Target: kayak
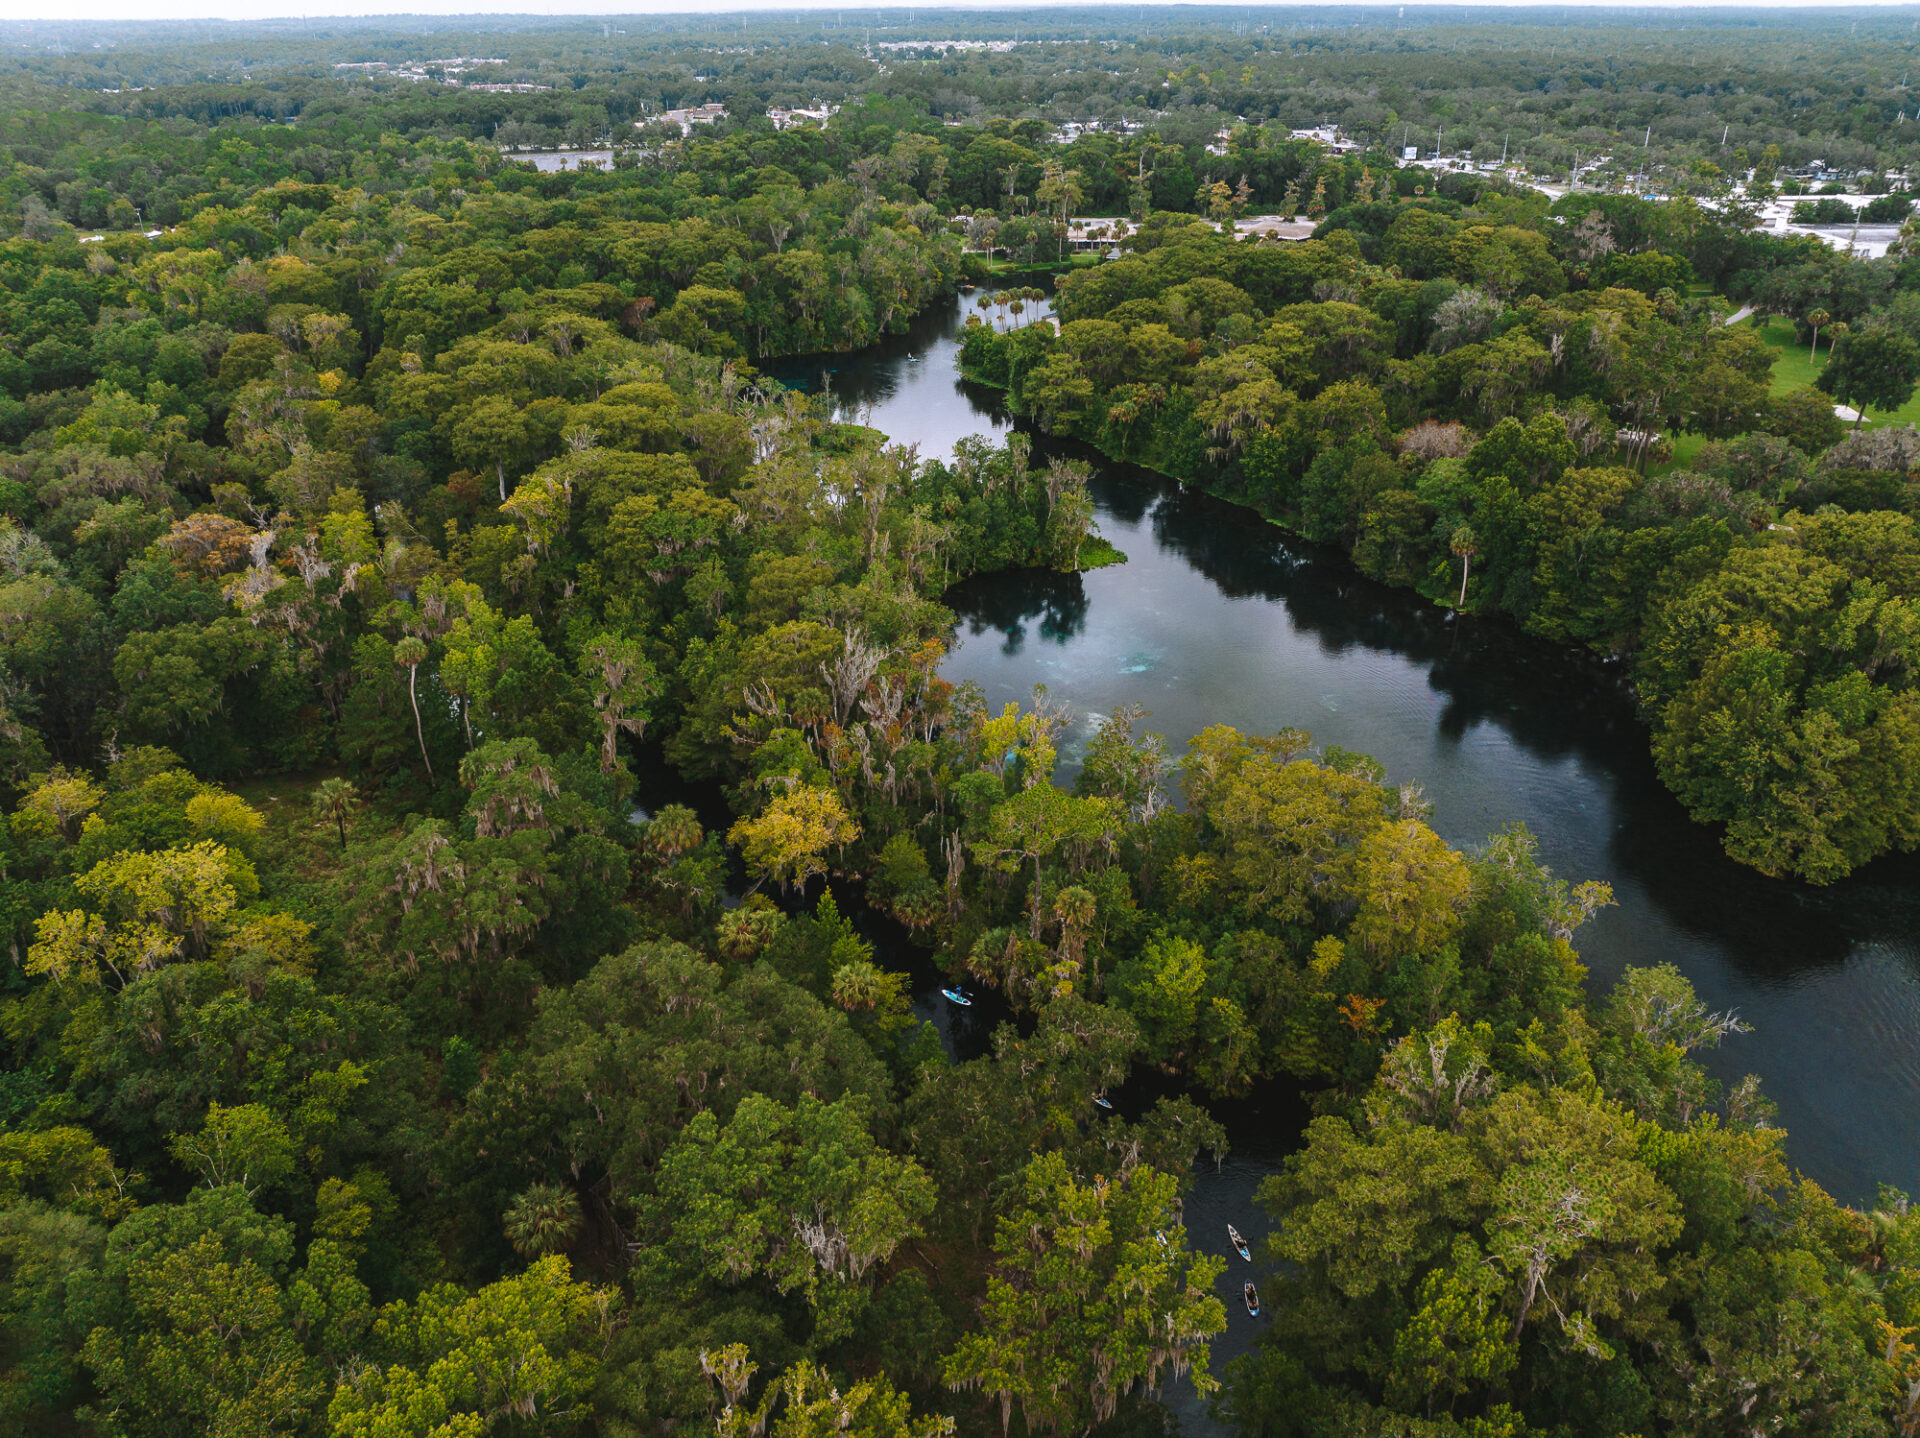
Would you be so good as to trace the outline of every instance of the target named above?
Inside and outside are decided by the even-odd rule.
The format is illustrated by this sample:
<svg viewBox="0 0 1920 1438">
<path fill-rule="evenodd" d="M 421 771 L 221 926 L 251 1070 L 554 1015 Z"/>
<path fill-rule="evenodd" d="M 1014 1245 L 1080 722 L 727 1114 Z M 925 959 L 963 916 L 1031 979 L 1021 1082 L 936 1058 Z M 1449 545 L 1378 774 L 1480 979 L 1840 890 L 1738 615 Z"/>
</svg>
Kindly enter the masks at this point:
<svg viewBox="0 0 1920 1438">
<path fill-rule="evenodd" d="M 1260 1300 L 1255 1285 L 1251 1282 L 1246 1282 L 1243 1286 L 1243 1297 L 1249 1315 L 1257 1318 L 1261 1314 Z"/>
<path fill-rule="evenodd" d="M 1251 1262 L 1251 1255 L 1248 1243 L 1234 1226 L 1229 1223 L 1228 1230 L 1231 1243 L 1240 1256 L 1245 1260 Z"/>
<path fill-rule="evenodd" d="M 1112 1111 L 1114 1107 L 1112 1103 L 1108 1098 L 1101 1094 L 1095 1094 L 1092 1101 L 1103 1110 Z"/>
<path fill-rule="evenodd" d="M 948 1001 L 958 1006 L 967 1007 L 972 1006 L 973 1000 L 963 992 L 954 988 L 942 988 L 941 993 Z"/>
</svg>

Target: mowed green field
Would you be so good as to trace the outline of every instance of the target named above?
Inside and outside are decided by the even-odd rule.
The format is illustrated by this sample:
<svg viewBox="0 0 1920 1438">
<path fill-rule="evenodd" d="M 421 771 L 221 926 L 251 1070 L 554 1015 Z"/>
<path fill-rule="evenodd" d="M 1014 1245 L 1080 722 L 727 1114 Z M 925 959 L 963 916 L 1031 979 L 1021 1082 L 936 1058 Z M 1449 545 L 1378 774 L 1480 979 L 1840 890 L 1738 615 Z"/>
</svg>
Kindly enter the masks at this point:
<svg viewBox="0 0 1920 1438">
<path fill-rule="evenodd" d="M 1772 390 L 1777 394 L 1811 386 L 1828 359 L 1829 350 L 1824 334 L 1821 339 L 1817 363 L 1810 355 L 1808 347 L 1795 338 L 1793 323 L 1784 318 L 1772 315 L 1759 330 L 1763 340 L 1778 352 L 1772 373 Z M 1865 423 L 1920 423 L 1920 391 L 1916 391 L 1916 397 L 1890 416 L 1869 410 Z"/>
</svg>

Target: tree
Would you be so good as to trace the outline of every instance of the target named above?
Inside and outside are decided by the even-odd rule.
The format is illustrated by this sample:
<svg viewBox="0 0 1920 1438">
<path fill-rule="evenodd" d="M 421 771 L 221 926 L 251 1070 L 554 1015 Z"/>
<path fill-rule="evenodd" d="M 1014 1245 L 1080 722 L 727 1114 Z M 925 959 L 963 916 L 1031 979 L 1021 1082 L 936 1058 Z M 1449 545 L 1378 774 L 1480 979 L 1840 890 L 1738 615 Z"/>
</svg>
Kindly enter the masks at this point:
<svg viewBox="0 0 1920 1438">
<path fill-rule="evenodd" d="M 1264 753 L 1241 740 L 1225 754 L 1226 771 L 1202 784 L 1194 781 L 1213 762 L 1208 730 L 1194 740 L 1186 764 L 1190 793 L 1202 792 L 1209 817 L 1222 837 L 1224 868 L 1239 891 L 1234 898 L 1252 911 L 1288 923 L 1310 919 L 1316 903 L 1338 902 L 1351 893 L 1349 867 L 1356 846 L 1385 815 L 1387 792 L 1367 778 L 1341 773 L 1306 760 L 1285 758 L 1295 736 L 1304 748 L 1305 736 L 1283 734 L 1270 741 L 1252 741 L 1272 747 Z"/>
<path fill-rule="evenodd" d="M 508 497 L 504 474 L 506 464 L 518 462 L 532 438 L 522 408 L 497 396 L 484 396 L 462 411 L 453 427 L 453 449 L 457 459 L 478 468 L 494 467 L 499 500 L 504 504 Z"/>
<path fill-rule="evenodd" d="M 1658 720 L 1653 749 L 1662 778 L 1696 817 L 1725 820 L 1729 852 L 1768 873 L 1794 873 L 1825 883 L 1910 834 L 1920 834 L 1919 712 L 1912 697 L 1868 678 L 1877 663 L 1862 642 L 1868 634 L 1904 632 L 1906 602 L 1870 584 L 1917 551 L 1912 523 L 1903 516 L 1820 514 L 1797 519 L 1794 543 L 1735 552 L 1713 572 L 1656 609 L 1639 665 L 1640 681 Z M 1843 613 L 1847 638 L 1823 643 L 1815 637 Z"/>
<path fill-rule="evenodd" d="M 602 732 L 601 770 L 611 771 L 618 761 L 617 738 L 622 731 L 640 738 L 649 720 L 649 706 L 659 691 L 659 678 L 639 641 L 604 631 L 589 642 L 584 655 L 594 670 L 593 705 L 599 715 Z"/>
<path fill-rule="evenodd" d="M 418 819 L 401 833 L 357 848 L 350 878 L 357 902 L 349 927 L 372 952 L 412 969 L 424 954 L 465 969 L 468 981 L 485 982 L 492 973 L 514 973 L 512 964 L 537 931 L 543 934 L 542 962 L 559 963 L 568 952 L 589 958 L 628 933 L 626 911 L 617 904 L 629 881 L 627 854 L 604 834 L 608 814 L 561 780 L 559 767 L 529 738 L 484 742 L 462 759 L 459 779 L 469 792 L 463 815 L 473 830 L 435 818 Z"/>
<path fill-rule="evenodd" d="M 572 1281 L 566 1259 L 551 1255 L 535 1262 L 527 1271 L 471 1292 L 449 1283 L 426 1291 L 416 1302 L 389 1304 L 374 1326 L 373 1344 L 382 1361 L 363 1367 L 335 1388 L 327 1417 L 335 1438 L 428 1438 L 443 1434 L 481 1433 L 503 1416 L 527 1432 L 566 1432 L 585 1414 L 615 1317 L 612 1293 Z"/>
<path fill-rule="evenodd" d="M 796 1364 L 769 1384 L 759 1406 L 749 1409 L 744 1400 L 758 1365 L 751 1362 L 745 1344 L 733 1344 L 721 1350 L 700 1352 L 700 1367 L 719 1390 L 724 1405 L 716 1423 L 721 1438 L 757 1438 L 766 1433 L 776 1438 L 948 1438 L 954 1431 L 953 1419 L 941 1416 L 913 1419 L 906 1396 L 897 1392 L 883 1375 L 840 1389 L 823 1369 L 809 1363 Z"/>
<path fill-rule="evenodd" d="M 60 1431 L 62 1414 L 82 1401 L 86 1382 L 78 1352 L 87 1321 L 68 1298 L 99 1268 L 108 1233 L 98 1220 L 42 1201 L 13 1201 L 0 1208 L 0 1268 L 8 1277 L 0 1296 L 0 1340 L 5 1343 L 6 1361 L 0 1365 L 0 1420 L 21 1433 Z"/>
<path fill-rule="evenodd" d="M 344 778 L 333 777 L 322 781 L 315 788 L 310 800 L 310 806 L 315 818 L 322 822 L 331 822 L 336 826 L 342 851 L 347 847 L 347 821 L 360 805 L 356 786 Z"/>
<path fill-rule="evenodd" d="M 1831 316 L 1827 310 L 1816 308 L 1807 314 L 1806 319 L 1812 334 L 1810 349 L 1810 364 L 1817 360 L 1818 341 L 1819 331 L 1829 323 Z"/>
<path fill-rule="evenodd" d="M 1359 845 L 1354 886 L 1361 899 L 1349 929 L 1349 940 L 1365 951 L 1381 958 L 1403 955 L 1433 956 L 1454 940 L 1463 922 L 1471 884 L 1468 867 L 1460 855 L 1417 819 L 1380 824 Z"/>
<path fill-rule="evenodd" d="M 1278 1223 L 1269 1245 L 1271 1257 L 1298 1266 L 1297 1276 L 1284 1282 L 1275 1311 L 1288 1315 L 1296 1302 L 1288 1291 L 1297 1283 L 1307 1294 L 1330 1291 L 1346 1300 L 1370 1304 L 1402 1288 L 1450 1250 L 1453 1233 L 1470 1225 L 1487 1203 L 1492 1179 L 1468 1138 L 1423 1125 L 1389 1122 L 1363 1134 L 1341 1118 L 1318 1118 L 1309 1125 L 1304 1146 L 1287 1159 L 1283 1173 L 1263 1182 L 1258 1197 Z M 1301 1319 L 1310 1322 L 1326 1308 L 1308 1297 L 1296 1307 Z"/>
<path fill-rule="evenodd" d="M 93 910 L 49 911 L 37 920 L 36 939 L 27 952 L 28 972 L 101 983 L 103 965 L 121 986 L 177 958 L 199 959 L 207 955 L 213 932 L 242 901 L 258 894 L 258 881 L 247 859 L 220 844 L 205 840 L 190 847 L 159 852 L 126 851 L 100 863 L 73 882 L 78 895 L 94 904 Z"/>
<path fill-rule="evenodd" d="M 1169 1072 L 1189 1072 L 1212 1092 L 1242 1091 L 1255 1071 L 1258 1038 L 1238 1003 L 1226 990 L 1227 963 L 1211 959 L 1197 943 L 1165 934 L 1148 942 L 1139 958 L 1121 962 L 1110 979 L 1114 1000 L 1139 1024 L 1145 1052 Z M 1063 901 L 1077 891 L 1062 890 Z"/>
<path fill-rule="evenodd" d="M 1471 1238 L 1456 1239 L 1450 1263 L 1427 1274 L 1416 1295 L 1417 1310 L 1396 1335 L 1389 1392 L 1402 1403 L 1430 1411 L 1436 1400 L 1448 1404 L 1477 1387 L 1491 1389 L 1502 1383 L 1519 1362 L 1519 1350 L 1499 1309 L 1500 1277 Z"/>
<path fill-rule="evenodd" d="M 992 809 L 986 836 L 974 846 L 982 858 L 1005 873 L 1017 872 L 1027 861 L 1033 864 L 1033 881 L 1029 895 L 1031 937 L 1038 940 L 1043 918 L 1044 861 L 1066 848 L 1076 869 L 1113 842 L 1116 828 L 1116 808 L 1109 799 L 1069 797 L 1042 777 L 1014 798 Z"/>
<path fill-rule="evenodd" d="M 764 1095 L 748 1095 L 724 1126 L 711 1111 L 696 1115 L 661 1162 L 655 1216 L 666 1254 L 691 1262 L 710 1279 L 728 1285 L 763 1276 L 781 1293 L 804 1293 L 815 1313 L 818 1341 L 829 1342 L 849 1332 L 873 1275 L 906 1239 L 920 1232 L 937 1199 L 933 1182 L 913 1159 L 889 1154 L 872 1139 L 865 1102 L 851 1096 L 828 1104 L 806 1095 L 791 1110 Z"/>
<path fill-rule="evenodd" d="M 1765 1431 L 1897 1431 L 1888 1425 L 1887 1372 L 1862 1336 L 1870 1324 L 1870 1304 L 1815 1253 L 1797 1245 L 1778 1251 L 1743 1249 L 1702 1265 L 1689 1298 L 1694 1318 L 1685 1344 L 1672 1355 L 1670 1373 L 1661 1375 L 1660 1409 L 1671 1424 L 1696 1431 L 1735 1428 Z"/>
<path fill-rule="evenodd" d="M 261 1434 L 301 1430 L 325 1399 L 320 1372 L 301 1347 L 290 1321 L 282 1285 L 293 1249 L 292 1224 L 256 1213 L 236 1187 L 198 1188 L 185 1204 L 146 1208 L 114 1229 L 102 1267 L 108 1290 L 102 1294 L 98 1322 L 87 1338 L 82 1355 L 102 1394 L 95 1420 L 105 1432 L 127 1438 L 175 1438 L 214 1432 Z"/>
<path fill-rule="evenodd" d="M 500 512 L 509 516 L 521 526 L 527 550 L 518 573 L 531 574 L 538 561 L 551 553 L 557 541 L 565 535 L 571 514 L 572 487 L 570 474 L 564 469 L 553 469 L 543 466 L 518 484 L 510 496 L 501 503 Z"/>
<path fill-rule="evenodd" d="M 1478 539 L 1470 526 L 1463 524 L 1455 527 L 1449 538 L 1449 550 L 1462 562 L 1462 575 L 1457 607 L 1464 608 L 1468 578 L 1472 558 L 1478 551 Z"/>
<path fill-rule="evenodd" d="M 198 1169 L 210 1188 L 235 1186 L 251 1200 L 262 1188 L 282 1188 L 294 1173 L 294 1139 L 284 1124 L 261 1104 L 247 1104 L 229 1108 L 216 1103 L 209 1106 L 204 1125 L 198 1133 L 177 1135 L 170 1147 L 177 1162 Z"/>
<path fill-rule="evenodd" d="M 504 1216 L 503 1227 L 510 1244 L 525 1258 L 538 1259 L 565 1249 L 578 1235 L 582 1222 L 578 1201 L 571 1193 L 556 1185 L 540 1183 L 530 1186 L 515 1198 Z"/>
<path fill-rule="evenodd" d="M 131 1212 L 134 1206 L 129 1189 L 139 1178 L 116 1167 L 109 1152 L 85 1129 L 66 1125 L 0 1135 L 0 1207 L 40 1200 L 102 1220 L 116 1220 Z"/>
<path fill-rule="evenodd" d="M 739 848 L 750 872 L 755 876 L 755 887 L 771 879 L 789 888 L 800 887 L 827 870 L 824 857 L 829 849 L 839 848 L 859 838 L 859 826 L 849 815 L 837 791 L 801 785 L 775 796 L 761 816 L 738 819 L 727 836 Z"/>
<path fill-rule="evenodd" d="M 1149 715 L 1138 703 L 1118 706 L 1103 720 L 1087 749 L 1075 787 L 1078 793 L 1099 795 L 1120 803 L 1135 821 L 1151 820 L 1166 802 L 1170 765 L 1163 736 L 1151 732 L 1135 733 L 1136 726 Z"/>
<path fill-rule="evenodd" d="M 1612 1355 L 1601 1325 L 1635 1336 L 1653 1331 L 1665 1309 L 1657 1299 L 1663 1283 L 1656 1252 L 1681 1232 L 1676 1202 L 1637 1153 L 1632 1116 L 1607 1101 L 1556 1088 L 1545 1095 L 1517 1088 L 1494 1099 L 1487 1117 L 1487 1143 L 1501 1169 L 1487 1226 L 1489 1255 L 1508 1278 L 1513 1337 L 1517 1342 L 1538 1310 L 1552 1314 L 1571 1348 L 1601 1359 Z"/>
<path fill-rule="evenodd" d="M 1027 1163 L 1014 1209 L 999 1220 L 980 1330 L 965 1336 L 943 1365 L 945 1380 L 956 1389 L 980 1389 L 998 1400 L 1004 1434 L 1017 1402 L 1029 1430 L 1080 1432 L 1113 1416 L 1121 1397 L 1137 1384 L 1156 1391 L 1164 1377 L 1190 1373 L 1197 1391 L 1208 1394 L 1218 1386 L 1208 1370 L 1208 1340 L 1225 1327 L 1224 1307 L 1212 1291 L 1225 1260 L 1190 1252 L 1177 1215 L 1178 1184 L 1173 1177 L 1141 1164 L 1083 1183 L 1059 1153 L 1044 1153 Z"/>
<path fill-rule="evenodd" d="M 1064 424 L 1070 428 L 1084 414 L 1095 393 L 1093 383 L 1083 372 L 1079 364 L 1071 355 L 1055 353 L 1046 356 L 1023 376 L 1021 393 L 1028 408 L 1045 431 L 1050 432 L 1057 426 Z M 1015 301 L 1016 314 L 1021 302 Z"/>
<path fill-rule="evenodd" d="M 1875 327 L 1850 332 L 1836 342 L 1828 363 L 1815 382 L 1818 388 L 1854 405 L 1858 412 L 1854 426 L 1858 427 L 1868 407 L 1891 411 L 1903 407 L 1912 397 L 1920 375 L 1920 346 L 1907 336 L 1891 329 Z"/>
<path fill-rule="evenodd" d="M 82 821 L 98 808 L 106 792 L 87 776 L 56 766 L 52 771 L 34 776 L 31 789 L 21 798 L 9 823 L 17 838 L 43 834 L 70 843 L 79 837 Z"/>
<path fill-rule="evenodd" d="M 401 639 L 394 647 L 394 660 L 397 665 L 407 670 L 409 697 L 415 721 L 419 750 L 430 780 L 434 777 L 425 741 L 417 694 L 417 671 L 429 654 L 424 640 L 410 635 Z"/>
<path fill-rule="evenodd" d="M 672 942 L 637 945 L 601 960 L 576 984 L 542 995 L 523 1074 L 492 1073 L 470 1097 L 459 1141 L 482 1150 L 506 1173 L 509 1192 L 526 1186 L 525 1154 L 552 1153 L 561 1164 L 604 1167 L 614 1203 L 629 1204 L 653 1192 L 660 1157 L 695 1114 L 711 1109 L 723 1123 L 746 1094 L 758 1094 L 791 1109 L 809 1092 L 828 1104 L 851 1092 L 890 1102 L 892 1080 L 845 1015 L 761 965 L 742 964 L 730 978 L 720 965 Z M 514 1134 L 513 1146 L 502 1148 L 502 1133 Z"/>
<path fill-rule="evenodd" d="M 1037 201 L 1054 209 L 1058 218 L 1056 232 L 1063 248 L 1065 231 L 1073 213 L 1084 202 L 1084 188 L 1080 171 L 1068 169 L 1058 161 L 1050 159 L 1043 163 L 1041 180 L 1034 193 Z"/>
</svg>

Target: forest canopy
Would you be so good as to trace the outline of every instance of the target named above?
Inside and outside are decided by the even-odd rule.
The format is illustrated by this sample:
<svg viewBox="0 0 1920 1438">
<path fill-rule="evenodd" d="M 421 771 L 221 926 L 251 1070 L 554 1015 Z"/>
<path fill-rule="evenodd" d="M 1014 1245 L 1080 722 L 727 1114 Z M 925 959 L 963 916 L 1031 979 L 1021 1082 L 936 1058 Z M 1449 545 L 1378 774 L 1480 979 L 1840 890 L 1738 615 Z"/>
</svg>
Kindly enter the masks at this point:
<svg viewBox="0 0 1920 1438">
<path fill-rule="evenodd" d="M 1735 856 L 1782 881 L 1827 881 L 1920 838 L 1918 438 L 1895 421 L 1920 379 L 1913 231 L 1884 259 L 1757 230 L 1748 197 L 1819 158 L 1899 201 L 1914 142 L 1898 23 L 1796 15 L 1682 32 L 1530 12 L 1404 25 L 1388 10 L 1269 19 L 1238 9 L 1022 16 L 887 13 L 871 32 L 821 15 L 116 30 L 14 25 L 0 69 L 0 1343 L 0 1425 L 21 1434 L 469 1436 L 1166 1434 L 1176 1390 L 1257 1438 L 1535 1438 L 1920 1432 L 1920 1219 L 1899 1191 L 1851 1208 L 1793 1169 L 1759 1083 L 1708 1075 L 1748 1030 L 1665 963 L 1592 986 L 1576 942 L 1613 895 L 1597 876 L 1553 874 L 1523 826 L 1450 846 L 1417 783 L 1310 733 L 1212 727 L 1170 745 L 1139 706 L 1117 706 L 1070 761 L 1063 695 L 999 706 L 947 676 L 951 586 L 971 576 L 1123 563 L 1096 526 L 1088 453 L 1133 461 L 1232 498 L 1434 603 L 1625 661 L 1662 779 Z M 862 350 L 960 296 L 965 377 L 1003 390 L 1022 427 L 924 455 L 772 376 L 780 360 Z M 1228 1150 L 1225 1104 L 1284 1093 L 1304 1117 L 1257 1199 L 1274 1223 L 1249 1269 L 1187 1226 L 1187 1199 Z M 1661 201 L 1603 167 L 1559 195 L 1499 172 L 1396 164 L 1405 135 L 1431 122 L 1477 163 L 1511 130 L 1544 176 L 1637 132 Z M 1231 1364 L 1211 1344 L 1257 1302 L 1264 1326 Z M 1821 383 L 1785 385 L 1775 324 Z M 1258 215 L 1301 219 L 1292 241 L 1246 233 Z"/>
</svg>

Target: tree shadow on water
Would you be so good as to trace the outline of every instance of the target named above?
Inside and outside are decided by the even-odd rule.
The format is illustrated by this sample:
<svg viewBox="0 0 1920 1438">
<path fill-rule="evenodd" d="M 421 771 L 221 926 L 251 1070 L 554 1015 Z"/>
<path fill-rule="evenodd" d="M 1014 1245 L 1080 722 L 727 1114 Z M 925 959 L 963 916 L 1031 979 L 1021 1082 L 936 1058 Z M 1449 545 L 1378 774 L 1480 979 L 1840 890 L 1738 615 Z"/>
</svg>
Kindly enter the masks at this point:
<svg viewBox="0 0 1920 1438">
<path fill-rule="evenodd" d="M 1094 490 L 1103 510 L 1151 514 L 1153 538 L 1231 598 L 1262 598 L 1284 605 L 1289 623 L 1331 657 L 1361 650 L 1402 659 L 1424 669 L 1426 684 L 1445 700 L 1434 724 L 1439 738 L 1460 745 L 1482 726 L 1494 726 L 1530 759 L 1543 765 L 1571 765 L 1590 798 L 1564 821 L 1608 828 L 1596 838 L 1605 876 L 1642 891 L 1668 930 L 1719 950 L 1736 972 L 1768 983 L 1846 962 L 1861 946 L 1890 942 L 1910 950 L 1920 929 L 1920 856 L 1888 855 L 1841 883 L 1822 888 L 1766 877 L 1727 856 L 1719 827 L 1695 822 L 1660 781 L 1651 756 L 1649 728 L 1639 714 L 1625 665 L 1525 633 L 1504 617 L 1455 614 L 1410 590 L 1390 588 L 1358 573 L 1344 555 L 1290 536 L 1247 508 L 1127 466 L 1112 466 Z M 1636 960 L 1685 959 L 1679 952 Z"/>
<path fill-rule="evenodd" d="M 973 636 L 993 631 L 1002 635 L 1002 653 L 1010 657 L 1022 653 L 1031 625 L 1043 642 L 1064 646 L 1084 630 L 1089 602 L 1080 574 L 1038 569 L 1026 569 L 979 577 L 964 582 L 948 592 L 944 600 Z"/>
</svg>

